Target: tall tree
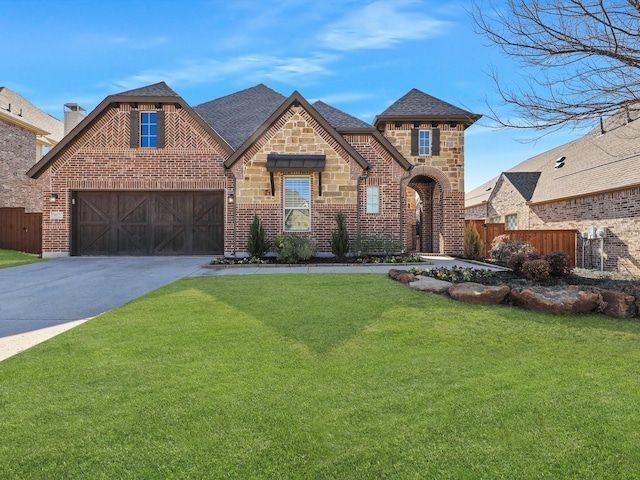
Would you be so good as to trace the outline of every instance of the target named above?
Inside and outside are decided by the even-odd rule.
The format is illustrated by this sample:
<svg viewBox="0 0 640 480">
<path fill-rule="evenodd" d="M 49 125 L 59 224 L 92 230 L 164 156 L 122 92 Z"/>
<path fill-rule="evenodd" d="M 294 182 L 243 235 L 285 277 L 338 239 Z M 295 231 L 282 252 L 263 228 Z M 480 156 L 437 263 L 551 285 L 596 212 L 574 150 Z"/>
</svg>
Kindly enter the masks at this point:
<svg viewBox="0 0 640 480">
<path fill-rule="evenodd" d="M 504 127 L 544 129 L 568 125 L 577 126 L 614 113 L 640 100 L 640 0 L 502 0 L 498 3 L 489 0 L 481 3 L 474 1 L 471 12 L 477 31 L 508 56 L 514 58 L 520 68 L 521 76 L 510 82 L 503 82 L 494 68 L 492 76 L 504 104 L 514 107 L 518 118 L 501 117 L 493 107 L 488 116 Z"/>
</svg>

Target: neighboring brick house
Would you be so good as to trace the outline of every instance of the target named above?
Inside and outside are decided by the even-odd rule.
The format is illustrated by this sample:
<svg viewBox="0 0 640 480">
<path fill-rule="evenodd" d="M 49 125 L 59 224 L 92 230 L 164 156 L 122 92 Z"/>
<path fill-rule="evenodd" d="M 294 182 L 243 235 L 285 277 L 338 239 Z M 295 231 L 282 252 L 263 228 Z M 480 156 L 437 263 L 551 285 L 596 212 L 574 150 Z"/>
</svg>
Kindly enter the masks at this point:
<svg viewBox="0 0 640 480">
<path fill-rule="evenodd" d="M 75 129 L 28 173 L 45 181 L 43 233 L 43 256 L 80 255 L 245 254 L 250 224 L 255 214 L 260 218 L 269 237 L 285 233 L 308 237 L 316 254 L 331 253 L 331 232 L 336 226 L 335 217 L 340 212 L 346 215 L 349 234 L 390 235 L 410 246 L 415 230 L 415 192 L 419 193 L 422 207 L 422 251 L 461 254 L 464 210 L 464 130 L 480 117 L 413 89 L 376 118 L 373 126 L 322 102 L 308 103 L 297 91 L 286 97 L 261 84 L 192 108 L 163 82 L 105 98 Z"/>
<path fill-rule="evenodd" d="M 0 207 L 22 207 L 27 212 L 42 212 L 42 189 L 39 181 L 29 177 L 25 174 L 34 164 L 42 158 L 43 153 L 58 143 L 63 137 L 63 123 L 51 116 L 40 110 L 21 96 L 6 87 L 0 87 Z"/>
<path fill-rule="evenodd" d="M 640 273 L 640 238 L 638 234 L 640 215 L 640 123 L 640 110 L 630 109 L 609 119 L 597 128 L 578 139 L 527 160 L 466 194 L 465 215 L 467 219 L 483 219 L 488 222 L 504 222 L 507 229 L 569 229 L 577 231 L 577 266 L 633 273 Z M 582 234 L 588 232 L 590 226 L 606 228 L 606 239 L 583 239 Z"/>
</svg>

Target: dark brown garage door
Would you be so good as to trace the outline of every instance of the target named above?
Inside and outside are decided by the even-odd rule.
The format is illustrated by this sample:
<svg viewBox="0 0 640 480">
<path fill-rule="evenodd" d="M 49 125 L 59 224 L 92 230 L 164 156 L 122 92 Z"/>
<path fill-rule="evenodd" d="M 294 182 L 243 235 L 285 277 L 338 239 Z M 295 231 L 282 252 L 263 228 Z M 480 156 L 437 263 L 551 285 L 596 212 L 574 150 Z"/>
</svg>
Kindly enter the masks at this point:
<svg viewBox="0 0 640 480">
<path fill-rule="evenodd" d="M 223 254 L 223 243 L 224 197 L 223 192 L 74 192 L 72 250 L 73 255 L 182 255 Z"/>
</svg>

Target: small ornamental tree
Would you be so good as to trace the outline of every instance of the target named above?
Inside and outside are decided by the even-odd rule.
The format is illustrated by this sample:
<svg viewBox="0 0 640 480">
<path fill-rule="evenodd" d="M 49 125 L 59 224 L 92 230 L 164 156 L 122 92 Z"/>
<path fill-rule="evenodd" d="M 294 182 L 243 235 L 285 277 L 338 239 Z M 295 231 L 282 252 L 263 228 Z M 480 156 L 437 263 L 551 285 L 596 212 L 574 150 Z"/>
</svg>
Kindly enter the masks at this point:
<svg viewBox="0 0 640 480">
<path fill-rule="evenodd" d="M 269 249 L 269 244 L 266 238 L 266 234 L 259 218 L 254 214 L 253 220 L 250 226 L 249 237 L 247 246 L 247 250 L 252 257 L 259 258 L 263 258 Z"/>
<path fill-rule="evenodd" d="M 337 228 L 332 231 L 331 243 L 332 253 L 339 259 L 343 259 L 349 251 L 349 235 L 346 226 L 346 222 L 344 214 L 338 213 L 336 217 Z"/>
<path fill-rule="evenodd" d="M 483 244 L 479 234 L 475 226 L 474 222 L 469 222 L 465 228 L 464 235 L 464 257 L 471 259 L 480 259 L 482 254 Z"/>
</svg>

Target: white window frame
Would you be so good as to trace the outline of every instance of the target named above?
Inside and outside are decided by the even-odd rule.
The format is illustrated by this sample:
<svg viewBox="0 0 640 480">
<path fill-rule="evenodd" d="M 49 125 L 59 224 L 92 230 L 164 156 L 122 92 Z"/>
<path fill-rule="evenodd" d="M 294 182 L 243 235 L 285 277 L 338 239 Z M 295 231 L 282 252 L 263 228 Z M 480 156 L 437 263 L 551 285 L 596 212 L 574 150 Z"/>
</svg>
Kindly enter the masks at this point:
<svg viewBox="0 0 640 480">
<path fill-rule="evenodd" d="M 431 153 L 431 130 L 419 130 L 418 137 L 418 152 L 419 156 L 429 156 Z"/>
<path fill-rule="evenodd" d="M 366 191 L 366 214 L 376 214 L 380 213 L 380 186 L 367 186 Z"/>
<path fill-rule="evenodd" d="M 282 200 L 283 212 L 283 232 L 307 232 L 311 231 L 311 214 L 312 192 L 312 187 L 311 176 L 295 175 L 288 175 L 283 177 L 283 190 L 282 192 L 283 196 Z M 302 180 L 306 180 L 308 187 L 308 194 L 309 198 L 303 200 L 307 200 L 307 206 L 288 206 L 287 185 L 288 181 L 300 181 Z M 308 224 L 308 228 L 304 229 L 287 228 L 287 220 L 288 216 L 295 211 L 306 212 L 309 220 Z M 295 191 L 297 190 L 289 189 L 289 191 Z M 299 192 L 298 195 L 302 196 Z"/>
</svg>

